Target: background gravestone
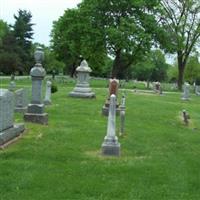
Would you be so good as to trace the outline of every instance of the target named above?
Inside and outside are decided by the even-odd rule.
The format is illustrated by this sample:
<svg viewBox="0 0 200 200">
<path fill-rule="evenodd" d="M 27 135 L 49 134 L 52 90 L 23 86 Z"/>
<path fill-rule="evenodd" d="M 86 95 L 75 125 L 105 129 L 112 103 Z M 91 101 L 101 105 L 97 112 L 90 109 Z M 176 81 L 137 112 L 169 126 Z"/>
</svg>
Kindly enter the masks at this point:
<svg viewBox="0 0 200 200">
<path fill-rule="evenodd" d="M 42 81 L 44 78 L 46 74 L 45 69 L 43 68 L 41 63 L 44 58 L 44 53 L 40 50 L 42 49 L 38 48 L 35 53 L 35 59 L 36 63 L 34 67 L 31 70 L 30 74 L 32 78 L 32 98 L 31 102 L 28 106 L 27 113 L 25 113 L 24 118 L 25 121 L 30 122 L 42 124 L 47 124 L 48 122 L 48 117 L 47 113 L 44 112 L 44 105 L 42 102 Z"/>
<path fill-rule="evenodd" d="M 95 93 L 93 92 L 92 91 L 89 85 L 89 75 L 92 70 L 91 69 L 85 59 L 81 63 L 81 65 L 76 69 L 77 75 L 77 83 L 73 91 L 69 93 L 69 96 L 73 97 L 86 98 L 93 98 L 95 97 Z"/>
<path fill-rule="evenodd" d="M 28 99 L 28 94 L 26 89 L 22 88 L 15 91 L 15 112 L 21 112 L 23 113 L 27 111 Z"/>
<path fill-rule="evenodd" d="M 119 107 L 119 105 L 117 101 L 117 97 L 119 84 L 119 80 L 118 80 L 114 78 L 115 79 L 110 79 L 109 82 L 109 91 L 108 98 L 107 98 L 105 103 L 102 109 L 102 114 L 106 116 L 108 116 L 110 101 L 110 97 L 113 93 L 116 97 L 116 108 L 117 110 L 116 111 L 118 115 L 120 110 Z"/>
<path fill-rule="evenodd" d="M 184 100 L 189 100 L 190 98 L 190 84 L 186 82 L 184 84 L 183 91 L 184 89 L 183 94 L 181 99 Z"/>
<path fill-rule="evenodd" d="M 51 103 L 51 85 L 52 85 L 51 81 L 47 81 L 46 84 L 46 90 L 44 102 L 45 105 L 50 105 Z"/>
<path fill-rule="evenodd" d="M 22 124 L 14 124 L 14 94 L 11 92 L 5 89 L 0 89 L 0 145 L 2 145 L 16 137 L 20 135 L 24 130 L 24 125 Z"/>
</svg>

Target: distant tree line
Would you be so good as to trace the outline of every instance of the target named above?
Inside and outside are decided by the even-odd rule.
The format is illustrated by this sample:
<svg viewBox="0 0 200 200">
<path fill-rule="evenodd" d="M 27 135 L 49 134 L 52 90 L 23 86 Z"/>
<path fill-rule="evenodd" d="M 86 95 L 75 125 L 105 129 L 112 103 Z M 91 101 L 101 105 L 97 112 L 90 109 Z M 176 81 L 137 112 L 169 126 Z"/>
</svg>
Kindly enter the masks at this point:
<svg viewBox="0 0 200 200">
<path fill-rule="evenodd" d="M 195 53 L 195 48 L 199 41 L 200 31 L 200 0 L 151 0 L 135 1 L 129 0 L 125 1 L 111 0 L 106 1 L 102 0 L 83 0 L 76 9 L 67 9 L 64 14 L 54 23 L 52 33 L 52 47 L 57 56 L 57 58 L 65 62 L 68 72 L 73 75 L 75 66 L 79 63 L 79 59 L 80 55 L 87 59 L 92 68 L 94 74 L 106 75 L 119 78 L 134 77 L 144 79 L 164 80 L 168 66 L 160 56 L 161 61 L 157 62 L 152 54 L 152 46 L 156 49 L 160 48 L 165 52 L 177 54 L 177 80 L 179 88 L 181 90 L 187 65 L 190 55 Z M 158 57 L 158 51 L 155 51 L 157 55 Z M 146 74 L 143 74 L 145 70 Z"/>
<path fill-rule="evenodd" d="M 129 0 L 125 1 L 113 0 L 83 0 L 75 9 L 67 9 L 63 15 L 58 20 L 54 22 L 51 34 L 51 41 L 50 48 L 40 44 L 32 44 L 33 30 L 32 16 L 31 13 L 24 10 L 19 10 L 16 16 L 14 15 L 15 21 L 14 25 L 9 25 L 0 19 L 0 72 L 6 74 L 16 73 L 23 74 L 27 74 L 34 63 L 33 54 L 35 47 L 39 45 L 43 47 L 45 54 L 44 66 L 49 74 L 53 71 L 57 73 L 62 72 L 73 77 L 75 73 L 75 69 L 79 65 L 83 58 L 87 60 L 93 71 L 91 75 L 102 77 L 115 77 L 121 79 L 133 79 L 152 81 L 177 81 L 180 90 L 184 80 L 191 82 L 191 83 L 200 78 L 198 54 L 198 48 L 196 48 L 199 43 L 200 33 L 200 0 L 147 0 L 137 1 Z M 173 67 L 167 64 L 165 58 L 165 53 L 177 54 L 176 61 Z"/>
</svg>

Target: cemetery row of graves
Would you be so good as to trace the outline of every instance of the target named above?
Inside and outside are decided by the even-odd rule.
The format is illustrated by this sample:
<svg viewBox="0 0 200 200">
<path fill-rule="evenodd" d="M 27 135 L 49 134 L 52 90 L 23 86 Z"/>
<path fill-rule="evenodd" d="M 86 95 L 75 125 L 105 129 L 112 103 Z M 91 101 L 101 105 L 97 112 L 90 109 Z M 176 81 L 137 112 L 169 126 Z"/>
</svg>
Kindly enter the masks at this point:
<svg viewBox="0 0 200 200">
<path fill-rule="evenodd" d="M 183 93 L 164 92 L 160 83 L 156 83 L 153 91 L 130 90 L 120 89 L 118 80 L 111 78 L 107 88 L 91 88 L 89 82 L 90 68 L 85 59 L 77 69 L 77 83 L 72 87 L 68 87 L 64 84 L 58 83 L 58 92 L 51 94 L 52 81 L 46 81 L 45 94 L 43 99 L 42 83 L 45 77 L 45 71 L 41 64 L 43 57 L 42 51 L 38 49 L 35 53 L 35 65 L 30 71 L 31 81 L 25 85 L 31 89 L 31 96 L 29 101 L 27 90 L 20 87 L 21 80 L 11 82 L 9 90 L 5 89 L 0 89 L 0 144 L 2 148 L 0 152 L 0 193 L 2 199 L 116 199 L 200 199 L 199 180 L 200 175 L 199 171 L 200 135 L 200 124 L 198 87 L 191 95 L 189 83 L 185 83 Z M 0 86 L 7 87 L 8 82 Z"/>
</svg>

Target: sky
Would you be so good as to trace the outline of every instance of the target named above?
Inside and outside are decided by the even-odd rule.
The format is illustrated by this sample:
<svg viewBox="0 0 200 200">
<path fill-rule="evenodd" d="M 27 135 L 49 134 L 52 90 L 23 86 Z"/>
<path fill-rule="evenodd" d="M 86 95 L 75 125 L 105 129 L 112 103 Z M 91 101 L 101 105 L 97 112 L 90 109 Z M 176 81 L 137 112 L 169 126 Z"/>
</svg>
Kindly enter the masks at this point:
<svg viewBox="0 0 200 200">
<path fill-rule="evenodd" d="M 17 13 L 19 9 L 24 9 L 30 11 L 32 15 L 32 21 L 35 25 L 33 27 L 34 31 L 33 40 L 34 42 L 38 42 L 44 44 L 48 46 L 49 45 L 50 37 L 50 33 L 52 29 L 52 25 L 53 21 L 58 20 L 59 17 L 63 15 L 65 10 L 69 8 L 74 8 L 78 5 L 77 4 L 81 2 L 81 0 L 0 0 L 0 19 L 4 20 L 5 21 L 9 24 L 14 24 L 14 19 L 13 15 Z"/>
</svg>

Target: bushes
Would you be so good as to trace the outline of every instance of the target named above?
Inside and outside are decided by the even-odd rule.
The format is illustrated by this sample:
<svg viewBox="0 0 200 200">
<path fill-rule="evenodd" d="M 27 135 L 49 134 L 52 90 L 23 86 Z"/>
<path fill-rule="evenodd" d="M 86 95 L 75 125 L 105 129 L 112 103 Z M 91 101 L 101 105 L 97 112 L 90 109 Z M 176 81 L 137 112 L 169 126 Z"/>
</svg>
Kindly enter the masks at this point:
<svg viewBox="0 0 200 200">
<path fill-rule="evenodd" d="M 55 82 L 52 82 L 51 89 L 51 93 L 54 93 L 58 91 L 58 88 Z"/>
</svg>

